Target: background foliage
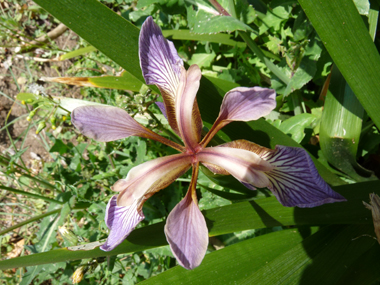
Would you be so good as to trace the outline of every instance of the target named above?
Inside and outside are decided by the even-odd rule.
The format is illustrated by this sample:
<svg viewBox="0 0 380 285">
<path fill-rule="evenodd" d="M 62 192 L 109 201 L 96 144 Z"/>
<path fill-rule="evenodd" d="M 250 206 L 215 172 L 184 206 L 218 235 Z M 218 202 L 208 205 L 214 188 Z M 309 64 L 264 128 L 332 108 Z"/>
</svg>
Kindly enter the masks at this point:
<svg viewBox="0 0 380 285">
<path fill-rule="evenodd" d="M 0 158 L 1 248 L 0 279 L 8 284 L 64 284 L 76 281 L 86 284 L 169 284 L 254 284 L 304 283 L 312 284 L 374 284 L 380 280 L 379 246 L 375 238 L 371 212 L 362 205 L 372 192 L 380 194 L 379 182 L 380 102 L 378 93 L 380 68 L 378 25 L 378 1 L 355 0 L 315 1 L 224 0 L 218 1 L 231 16 L 220 15 L 210 1 L 120 0 L 58 0 L 35 0 L 36 4 L 26 1 L 1 2 L 2 76 L 7 83 L 1 88 L 1 98 L 13 103 L 1 115 L 1 137 L 4 141 Z M 274 88 L 278 94 L 276 109 L 264 119 L 253 122 L 232 124 L 218 133 L 217 142 L 246 139 L 267 147 L 282 145 L 303 147 L 309 151 L 322 177 L 349 201 L 344 203 L 330 204 L 311 209 L 285 208 L 265 189 L 254 191 L 247 190 L 231 177 L 221 177 L 203 170 L 198 180 L 199 205 L 205 215 L 210 235 L 208 254 L 199 268 L 189 271 L 178 266 L 166 242 L 162 226 L 168 214 L 184 195 L 189 183 L 190 172 L 152 197 L 144 205 L 145 219 L 124 243 L 111 252 L 103 252 L 96 247 L 108 236 L 103 214 L 111 192 L 110 186 L 142 162 L 173 153 L 171 149 L 156 142 L 133 137 L 109 143 L 98 143 L 81 136 L 71 125 L 69 111 L 86 101 L 117 106 L 126 110 L 143 124 L 166 136 L 171 136 L 167 122 L 154 103 L 159 100 L 157 88 L 144 85 L 138 59 L 138 43 L 139 27 L 150 14 L 161 27 L 165 36 L 173 42 L 186 64 L 199 64 L 203 77 L 197 98 L 205 128 L 210 127 L 218 114 L 221 100 L 226 92 L 236 86 L 262 86 Z M 55 31 L 61 22 L 71 29 L 53 39 L 43 38 L 48 32 Z"/>
</svg>

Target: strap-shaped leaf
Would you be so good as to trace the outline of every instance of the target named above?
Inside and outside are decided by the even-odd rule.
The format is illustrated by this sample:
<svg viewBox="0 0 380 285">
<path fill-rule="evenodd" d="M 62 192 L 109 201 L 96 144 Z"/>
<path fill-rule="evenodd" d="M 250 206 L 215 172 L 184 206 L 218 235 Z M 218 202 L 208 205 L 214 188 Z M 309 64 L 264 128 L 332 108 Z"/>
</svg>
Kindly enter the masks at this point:
<svg viewBox="0 0 380 285">
<path fill-rule="evenodd" d="M 140 67 L 138 53 L 138 45 L 139 29 L 129 22 L 99 2 L 94 0 L 85 1 L 69 0 L 59 0 L 57 1 L 43 0 L 34 1 L 63 23 L 93 46 L 118 64 L 137 79 L 144 83 Z"/>
<path fill-rule="evenodd" d="M 380 81 L 377 76 L 380 74 L 380 56 L 362 19 L 357 10 L 353 1 L 342 0 L 324 1 L 298 0 L 307 15 L 332 58 L 354 93 L 377 126 L 380 127 L 380 103 L 378 93 L 380 89 Z"/>
<path fill-rule="evenodd" d="M 347 198 L 348 202 L 329 204 L 314 208 L 305 208 L 307 209 L 283 207 L 274 197 L 260 199 L 248 202 L 243 202 L 204 211 L 204 215 L 209 229 L 209 236 L 215 236 L 228 233 L 250 229 L 258 229 L 266 227 L 285 226 L 295 225 L 298 226 L 328 225 L 335 224 L 364 224 L 369 226 L 373 231 L 372 219 L 371 212 L 363 206 L 362 201 L 368 201 L 369 193 L 375 192 L 380 195 L 380 181 L 374 181 L 334 187 L 334 190 L 342 194 Z M 132 232 L 128 238 L 122 244 L 112 251 L 104 252 L 97 248 L 90 250 L 81 250 L 71 251 L 66 248 L 0 261 L 0 270 L 11 268 L 29 266 L 63 261 L 116 255 L 122 253 L 130 253 L 145 250 L 150 248 L 159 247 L 167 244 L 164 233 L 164 223 L 160 223 L 138 229 Z M 89 247 L 85 245 L 82 249 Z"/>
</svg>

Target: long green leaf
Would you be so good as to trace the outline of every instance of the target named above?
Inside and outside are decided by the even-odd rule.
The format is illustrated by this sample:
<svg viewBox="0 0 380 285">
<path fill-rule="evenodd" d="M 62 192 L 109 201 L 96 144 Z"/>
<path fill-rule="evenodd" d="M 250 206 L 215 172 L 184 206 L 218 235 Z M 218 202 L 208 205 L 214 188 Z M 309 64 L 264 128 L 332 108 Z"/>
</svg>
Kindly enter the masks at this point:
<svg viewBox="0 0 380 285">
<path fill-rule="evenodd" d="M 330 164 L 347 174 L 357 181 L 366 181 L 372 172 L 366 170 L 359 165 L 356 160 L 358 146 L 362 128 L 362 122 L 364 110 L 360 103 L 355 96 L 338 69 L 335 66 L 332 71 L 329 89 L 326 96 L 320 128 L 320 147 Z"/>
<path fill-rule="evenodd" d="M 368 239 L 357 239 L 353 241 L 358 235 L 370 232 L 369 225 L 340 226 L 328 226 L 315 233 L 314 228 L 292 229 L 273 233 L 247 240 L 210 254 L 206 256 L 203 263 L 196 269 L 189 271 L 178 266 L 145 281 L 141 284 L 247 284 L 328 284 L 336 284 L 337 280 L 350 272 L 347 267 L 359 260 L 366 251 L 371 248 L 375 241 Z"/>
<path fill-rule="evenodd" d="M 237 203 L 230 205 L 204 211 L 205 216 L 209 230 L 209 235 L 213 236 L 250 229 L 256 229 L 268 227 L 283 226 L 304 226 L 326 225 L 333 224 L 366 224 L 372 227 L 372 219 L 371 212 L 363 206 L 362 201 L 369 201 L 369 193 L 375 192 L 380 195 L 380 181 L 371 181 L 349 185 L 345 185 L 333 188 L 347 198 L 348 202 L 329 204 L 314 208 L 307 209 L 283 207 L 274 197 L 261 199 L 254 201 Z M 116 255 L 122 253 L 130 253 L 145 250 L 150 248 L 162 246 L 167 244 L 164 233 L 164 223 L 159 223 L 154 225 L 135 230 L 131 234 L 123 243 L 114 250 L 109 252 L 104 252 L 97 248 L 90 250 L 81 250 L 71 251 L 66 248 L 55 250 L 49 252 L 36 254 L 3 261 L 0 261 L 0 269 L 29 266 L 63 261 Z"/>
<path fill-rule="evenodd" d="M 298 0 L 307 15 L 332 58 L 354 93 L 377 126 L 380 127 L 380 102 L 378 94 L 378 90 L 380 90 L 380 81 L 378 77 L 380 73 L 380 56 L 370 36 L 366 27 L 353 2 L 345 0 L 321 1 Z"/>
<path fill-rule="evenodd" d="M 280 284 L 285 282 L 289 284 L 332 284 L 336 284 L 340 277 L 348 272 L 348 267 L 361 257 L 368 249 L 372 247 L 375 241 L 370 239 L 355 239 L 362 234 L 369 234 L 370 228 L 366 225 L 353 225 L 349 226 L 331 226 L 324 228 L 287 252 L 284 253 L 255 272 L 254 272 L 240 284 Z M 277 274 L 270 274 L 275 271 Z"/>
<path fill-rule="evenodd" d="M 220 34 L 199 34 L 191 33 L 190 30 L 162 30 L 164 37 L 174 40 L 184 40 L 203 41 L 212 42 L 233 46 L 241 47 L 245 47 L 247 45 L 243 42 L 236 41 L 231 39 L 232 35 L 219 33 Z"/>
<path fill-rule="evenodd" d="M 239 284 L 246 279 L 247 273 L 254 272 L 279 255 L 286 252 L 298 244 L 303 240 L 303 233 L 298 229 L 292 229 L 272 233 L 235 244 L 218 251 L 212 253 L 206 256 L 201 266 L 193 270 L 187 270 L 179 266 L 177 266 L 163 273 L 149 279 L 141 283 L 145 285 L 152 284 L 156 285 L 161 284 Z M 256 284 L 264 284 L 260 282 Z M 315 229 L 310 230 L 315 232 Z"/>
<path fill-rule="evenodd" d="M 129 22 L 99 2 L 94 0 L 61 0 L 57 1 L 43 0 L 37 0 L 35 2 L 79 35 L 93 46 L 118 64 L 137 79 L 144 83 L 139 63 L 138 50 L 138 45 L 139 29 Z"/>
</svg>

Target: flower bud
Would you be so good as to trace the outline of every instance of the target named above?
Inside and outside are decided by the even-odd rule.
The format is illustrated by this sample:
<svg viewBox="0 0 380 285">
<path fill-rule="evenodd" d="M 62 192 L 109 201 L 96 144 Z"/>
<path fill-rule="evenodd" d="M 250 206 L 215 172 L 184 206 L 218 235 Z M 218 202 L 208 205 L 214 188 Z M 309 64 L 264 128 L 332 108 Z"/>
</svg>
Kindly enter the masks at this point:
<svg viewBox="0 0 380 285">
<path fill-rule="evenodd" d="M 51 125 L 52 125 L 51 127 L 54 131 L 56 128 L 56 118 L 53 114 L 50 118 Z"/>
<path fill-rule="evenodd" d="M 29 114 L 27 118 L 27 121 L 31 121 L 31 119 L 35 116 L 36 112 L 36 110 L 32 110 Z"/>
<path fill-rule="evenodd" d="M 43 121 L 39 123 L 38 128 L 37 126 L 36 134 L 39 134 L 46 126 L 46 125 L 45 121 Z"/>
<path fill-rule="evenodd" d="M 58 227 L 58 231 L 66 243 L 70 246 L 74 246 L 78 244 L 78 239 L 76 235 L 71 231 L 66 228 L 67 227 L 61 226 L 63 227 Z"/>
<path fill-rule="evenodd" d="M 87 269 L 87 266 L 85 265 L 81 265 L 76 269 L 71 278 L 73 282 L 73 284 L 77 284 L 82 281 L 82 280 Z"/>
</svg>

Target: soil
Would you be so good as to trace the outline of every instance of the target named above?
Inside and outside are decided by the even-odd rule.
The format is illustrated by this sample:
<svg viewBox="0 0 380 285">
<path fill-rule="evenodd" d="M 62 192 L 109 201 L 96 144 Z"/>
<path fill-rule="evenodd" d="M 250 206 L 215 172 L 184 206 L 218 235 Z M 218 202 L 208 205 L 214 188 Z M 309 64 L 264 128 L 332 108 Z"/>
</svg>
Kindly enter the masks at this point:
<svg viewBox="0 0 380 285">
<path fill-rule="evenodd" d="M 45 148 L 39 135 L 35 134 L 36 128 L 34 127 L 27 133 L 24 143 L 22 142 L 29 124 L 25 117 L 18 120 L 14 120 L 21 116 L 28 113 L 26 107 L 16 100 L 17 94 L 21 92 L 28 92 L 27 87 L 34 82 L 46 88 L 57 83 L 47 83 L 37 80 L 42 77 L 58 77 L 56 69 L 57 67 L 61 76 L 66 76 L 66 70 L 73 64 L 70 60 L 59 62 L 46 62 L 40 63 L 38 71 L 36 68 L 30 70 L 32 77 L 35 81 L 31 82 L 30 74 L 25 77 L 26 66 L 30 64 L 30 60 L 13 58 L 10 70 L 5 68 L 4 63 L 0 65 L 0 120 L 0 129 L 13 121 L 15 122 L 9 125 L 8 129 L 9 135 L 5 129 L 0 132 L 0 151 L 4 154 L 13 155 L 18 150 L 28 148 L 22 157 L 26 164 L 30 164 L 31 160 L 40 158 L 46 161 L 49 159 L 49 153 Z M 77 44 L 78 38 L 73 32 L 67 31 L 56 40 L 58 47 L 73 50 Z M 76 87 L 65 87 L 60 94 L 48 93 L 54 96 L 65 96 L 75 98 L 79 97 L 80 88 Z M 11 144 L 10 135 L 13 141 L 17 141 L 15 144 L 17 150 Z M 15 79 L 18 81 L 19 89 L 16 84 Z M 40 133 L 44 136 L 44 131 Z M 8 99 L 13 98 L 15 101 Z"/>
<path fill-rule="evenodd" d="M 28 86 L 33 83 L 38 84 L 46 88 L 50 86 L 56 87 L 45 91 L 53 96 L 62 96 L 74 98 L 80 98 L 80 87 L 70 86 L 61 86 L 57 83 L 46 83 L 37 79 L 44 77 L 71 76 L 67 71 L 73 63 L 69 60 L 60 62 L 55 61 L 39 63 L 38 68 L 36 68 L 36 62 L 31 59 L 24 59 L 16 58 L 13 50 L 2 56 L 0 49 L 0 59 L 5 58 L 0 64 L 0 130 L 7 124 L 9 124 L 8 128 L 0 131 L 0 150 L 1 154 L 10 157 L 22 149 L 28 148 L 21 157 L 27 168 L 31 170 L 33 175 L 38 174 L 44 161 L 50 161 L 51 157 L 41 138 L 43 135 L 47 142 L 50 142 L 43 130 L 39 135 L 35 135 L 36 127 L 33 127 L 26 133 L 29 123 L 26 119 L 28 112 L 26 106 L 21 104 L 16 98 L 17 94 L 21 92 L 28 92 Z M 55 40 L 59 49 L 68 50 L 76 50 L 79 37 L 69 30 Z M 9 206 L 6 204 L 17 202 L 16 196 L 13 192 L 9 192 L 1 197 L 0 201 L 4 206 L 0 207 L 1 212 L 9 213 L 28 214 L 25 209 L 17 206 Z M 11 218 L 7 217 L 0 220 L 0 229 L 5 229 L 24 220 L 26 216 L 15 216 Z M 8 254 L 19 255 L 17 242 L 21 243 L 22 237 L 17 234 L 21 228 L 17 228 L 9 243 L 14 245 L 14 250 Z M 0 173 L 0 183 L 9 186 L 13 186 L 8 184 L 9 180 Z M 12 59 L 10 68 L 6 68 L 5 60 Z M 35 57 L 39 56 L 38 53 L 30 54 L 23 56 Z M 13 146 L 10 138 L 10 136 L 15 144 Z M 58 68 L 60 74 L 56 73 Z M 28 72 L 27 66 L 30 67 Z"/>
</svg>

